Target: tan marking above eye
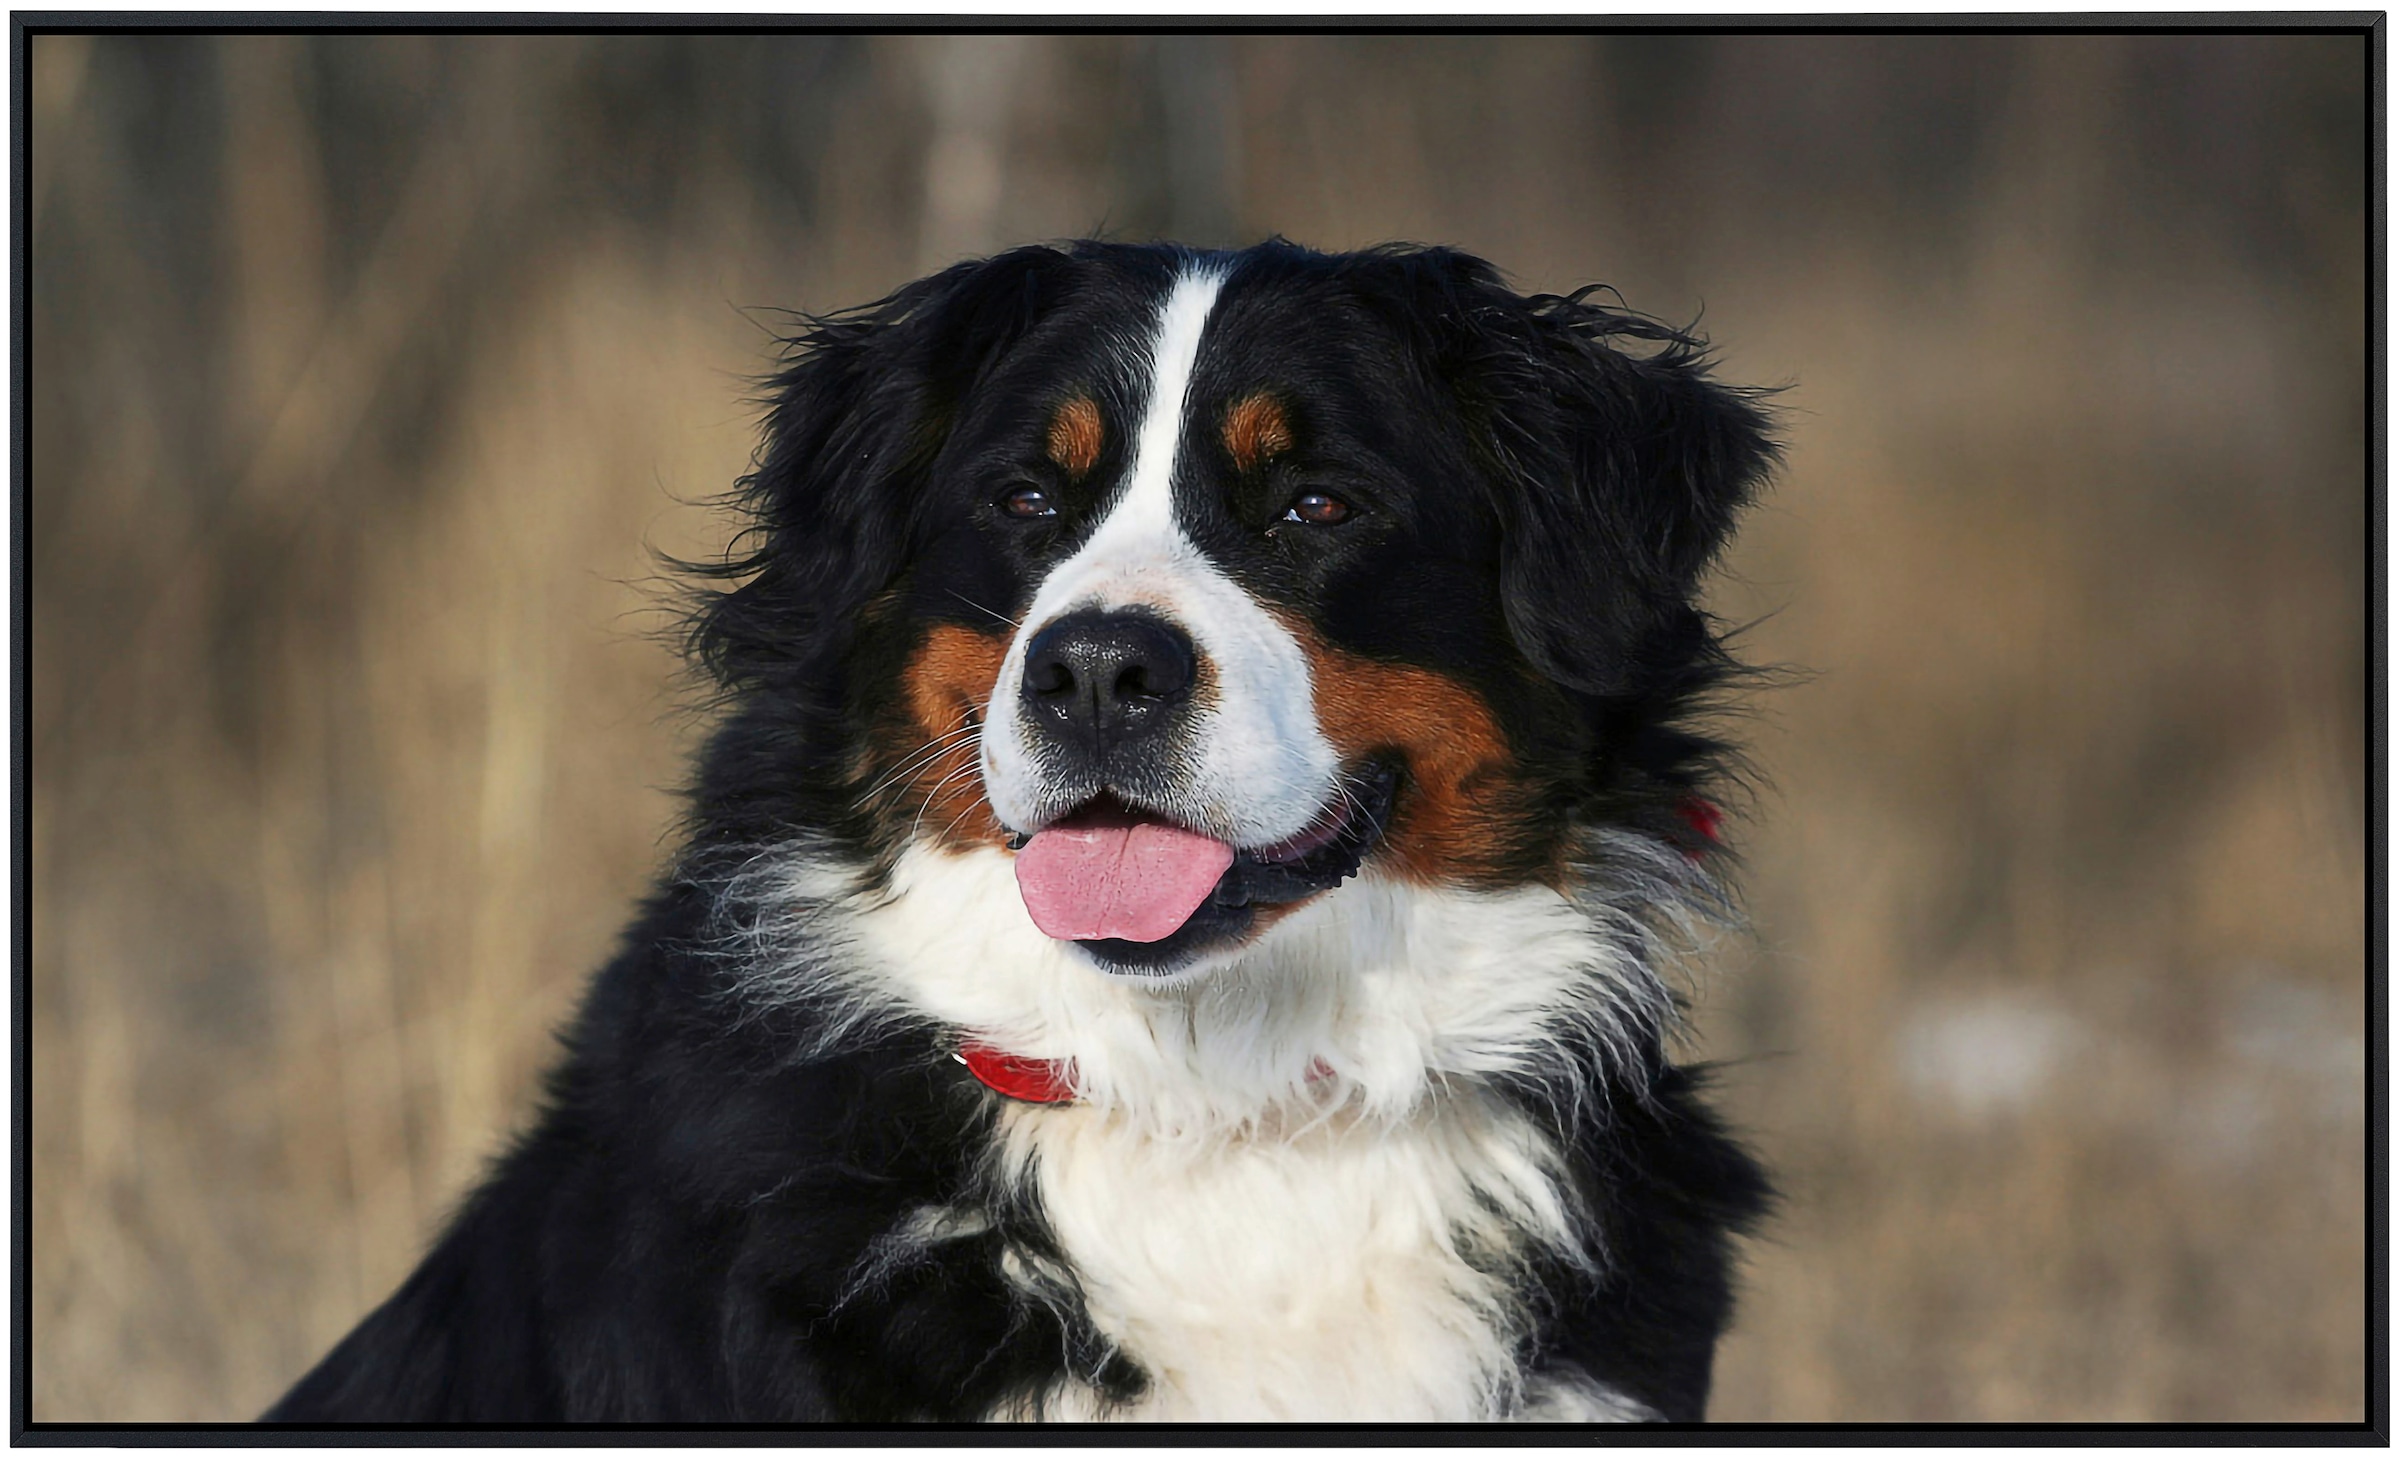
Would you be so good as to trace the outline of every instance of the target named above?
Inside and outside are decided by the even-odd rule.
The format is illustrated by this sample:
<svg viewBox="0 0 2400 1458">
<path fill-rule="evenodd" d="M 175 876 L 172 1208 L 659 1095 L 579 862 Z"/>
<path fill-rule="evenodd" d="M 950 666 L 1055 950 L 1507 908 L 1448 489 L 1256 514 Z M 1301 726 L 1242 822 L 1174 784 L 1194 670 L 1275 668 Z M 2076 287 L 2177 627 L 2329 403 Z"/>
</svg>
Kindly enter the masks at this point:
<svg viewBox="0 0 2400 1458">
<path fill-rule="evenodd" d="M 1098 403 L 1087 396 L 1078 396 L 1062 404 L 1052 418 L 1046 436 L 1046 447 L 1049 458 L 1074 478 L 1089 472 L 1098 461 L 1105 441 L 1104 423 Z"/>
<path fill-rule="evenodd" d="M 1294 441 L 1289 421 L 1283 406 L 1273 395 L 1262 391 L 1253 393 L 1236 402 L 1227 414 L 1223 430 L 1224 443 L 1238 470 L 1250 471 L 1292 448 Z"/>
</svg>

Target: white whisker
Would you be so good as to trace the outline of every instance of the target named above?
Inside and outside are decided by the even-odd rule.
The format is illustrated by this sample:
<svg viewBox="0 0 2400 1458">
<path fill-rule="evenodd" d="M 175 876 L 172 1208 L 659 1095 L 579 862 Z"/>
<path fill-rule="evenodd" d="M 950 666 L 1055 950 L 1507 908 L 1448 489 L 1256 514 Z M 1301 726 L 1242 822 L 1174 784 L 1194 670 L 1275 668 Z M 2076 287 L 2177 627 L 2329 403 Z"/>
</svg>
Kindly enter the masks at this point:
<svg viewBox="0 0 2400 1458">
<path fill-rule="evenodd" d="M 904 780 L 920 769 L 958 748 L 962 742 L 975 743 L 980 732 L 980 724 L 970 722 L 938 737 L 913 753 L 858 794 L 858 801 L 862 806 L 868 804 L 879 792 Z"/>
<path fill-rule="evenodd" d="M 1021 626 L 1020 620 L 1012 619 L 960 593 L 954 589 L 949 589 L 949 595 L 977 610 L 984 613 L 1013 630 Z"/>
<path fill-rule="evenodd" d="M 923 818 L 930 809 L 931 805 L 945 787 L 963 775 L 974 772 L 977 767 L 974 762 L 970 762 L 944 775 L 928 792 L 912 824 L 910 833 L 913 838 L 922 825 Z"/>
</svg>

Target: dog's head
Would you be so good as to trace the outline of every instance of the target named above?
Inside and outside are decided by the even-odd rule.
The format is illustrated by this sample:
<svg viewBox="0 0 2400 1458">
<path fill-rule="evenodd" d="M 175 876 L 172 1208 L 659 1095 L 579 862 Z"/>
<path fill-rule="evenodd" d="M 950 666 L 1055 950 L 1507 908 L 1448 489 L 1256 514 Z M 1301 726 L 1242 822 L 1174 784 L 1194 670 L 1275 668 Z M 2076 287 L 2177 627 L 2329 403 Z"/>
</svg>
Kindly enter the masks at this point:
<svg viewBox="0 0 2400 1458">
<path fill-rule="evenodd" d="M 740 700 L 741 752 L 720 753 L 701 789 L 712 820 L 760 834 L 794 821 L 886 861 L 911 842 L 965 854 L 1013 854 L 1026 914 L 1111 974 L 1195 976 L 1367 865 L 1404 880 L 1495 888 L 1560 877 L 1579 826 L 1609 822 L 1675 840 L 1701 742 L 1674 726 L 1723 660 L 1693 601 L 1699 577 L 1773 455 L 1754 399 L 1711 382 L 1695 343 L 1638 317 L 1572 299 L 1518 297 L 1483 262 L 1451 250 L 1394 248 L 1330 257 L 1279 243 L 1227 254 L 1088 243 L 1017 251 L 942 272 L 866 309 L 814 322 L 776 383 L 766 445 L 746 488 L 759 520 L 758 549 L 731 567 L 749 579 L 703 610 L 698 642 Z"/>
</svg>

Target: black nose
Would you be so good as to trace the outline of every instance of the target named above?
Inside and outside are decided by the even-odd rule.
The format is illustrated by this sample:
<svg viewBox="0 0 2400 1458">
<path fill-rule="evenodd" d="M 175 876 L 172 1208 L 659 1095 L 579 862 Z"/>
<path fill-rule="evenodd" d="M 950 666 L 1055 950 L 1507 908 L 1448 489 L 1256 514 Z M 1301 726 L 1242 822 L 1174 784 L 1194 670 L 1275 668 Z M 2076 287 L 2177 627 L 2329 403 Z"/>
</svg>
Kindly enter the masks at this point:
<svg viewBox="0 0 2400 1458">
<path fill-rule="evenodd" d="M 1160 728 L 1188 697 L 1198 667 L 1194 645 L 1185 633 L 1155 616 L 1141 612 L 1088 610 L 1066 614 L 1040 631 L 1028 645 L 1023 676 L 1023 697 L 1034 722 L 1097 753 Z"/>
</svg>

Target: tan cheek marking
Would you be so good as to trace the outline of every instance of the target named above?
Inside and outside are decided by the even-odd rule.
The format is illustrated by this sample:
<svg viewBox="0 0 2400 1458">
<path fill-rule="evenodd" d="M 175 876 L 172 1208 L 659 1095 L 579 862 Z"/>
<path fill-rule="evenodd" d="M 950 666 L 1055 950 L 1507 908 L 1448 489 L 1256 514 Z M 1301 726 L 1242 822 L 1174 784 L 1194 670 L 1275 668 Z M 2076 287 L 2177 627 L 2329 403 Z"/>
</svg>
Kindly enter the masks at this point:
<svg viewBox="0 0 2400 1458">
<path fill-rule="evenodd" d="M 1384 664 L 1331 648 L 1304 627 L 1288 622 L 1311 664 L 1318 724 L 1346 763 L 1372 753 L 1397 751 L 1407 764 L 1408 782 L 1384 841 L 1389 864 L 1405 879 L 1424 885 L 1494 882 L 1503 875 L 1508 852 L 1524 821 L 1530 795 L 1490 709 L 1473 690 L 1430 670 Z M 1254 944 L 1279 922 L 1318 898 L 1256 908 L 1243 944 Z"/>
<path fill-rule="evenodd" d="M 1006 642 L 949 623 L 933 626 L 903 671 L 903 700 L 910 734 L 876 777 L 891 773 L 940 739 L 944 747 L 908 769 L 897 791 L 886 790 L 876 797 L 889 813 L 904 816 L 938 843 L 958 849 L 1005 842 L 1006 835 L 987 803 L 977 762 L 977 736 L 958 732 L 977 723 L 1006 656 Z"/>
<path fill-rule="evenodd" d="M 1370 753 L 1397 751 L 1406 764 L 1406 786 L 1386 835 L 1387 854 L 1405 877 L 1425 883 L 1473 882 L 1498 877 L 1527 817 L 1529 793 L 1494 715 L 1479 694 L 1452 678 L 1421 668 L 1385 664 L 1334 649 L 1304 631 L 1299 635 L 1314 676 L 1315 706 L 1321 729 L 1347 763 Z"/>
<path fill-rule="evenodd" d="M 1052 418 L 1045 440 L 1049 457 L 1072 477 L 1080 477 L 1088 473 L 1097 462 L 1104 444 L 1104 424 L 1098 404 L 1088 397 L 1077 397 L 1064 403 Z"/>
<path fill-rule="evenodd" d="M 1283 406 L 1268 393 L 1254 393 L 1238 401 L 1228 413 L 1223 430 L 1224 442 L 1237 468 L 1246 473 L 1291 448 L 1294 440 Z"/>
</svg>

